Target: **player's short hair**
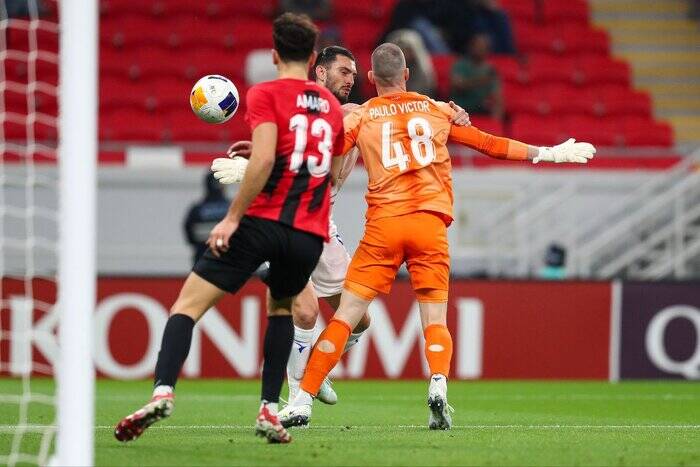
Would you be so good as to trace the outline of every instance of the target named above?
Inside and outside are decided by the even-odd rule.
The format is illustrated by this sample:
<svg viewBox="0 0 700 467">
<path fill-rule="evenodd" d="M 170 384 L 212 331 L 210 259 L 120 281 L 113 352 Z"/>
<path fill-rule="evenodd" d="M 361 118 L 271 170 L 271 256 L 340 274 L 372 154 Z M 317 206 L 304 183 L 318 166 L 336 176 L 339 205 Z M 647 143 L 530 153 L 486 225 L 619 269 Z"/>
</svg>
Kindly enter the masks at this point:
<svg viewBox="0 0 700 467">
<path fill-rule="evenodd" d="M 383 43 L 376 48 L 373 52 L 371 58 L 372 69 L 375 80 L 381 85 L 389 85 L 394 84 L 400 79 L 403 72 L 406 67 L 406 62 L 405 57 L 400 47 L 392 43 Z"/>
<path fill-rule="evenodd" d="M 274 48 L 279 55 L 281 60 L 285 62 L 294 61 L 307 61 L 313 52 L 319 32 L 319 30 L 307 15 L 296 14 L 292 13 L 284 13 L 275 19 L 273 23 L 273 38 Z"/>
<path fill-rule="evenodd" d="M 355 56 L 346 48 L 339 46 L 333 45 L 335 46 L 329 46 L 324 48 L 318 53 L 316 61 L 314 65 L 314 69 L 318 66 L 322 66 L 327 68 L 330 65 L 336 60 L 338 55 L 341 55 L 346 57 L 355 62 Z"/>
</svg>

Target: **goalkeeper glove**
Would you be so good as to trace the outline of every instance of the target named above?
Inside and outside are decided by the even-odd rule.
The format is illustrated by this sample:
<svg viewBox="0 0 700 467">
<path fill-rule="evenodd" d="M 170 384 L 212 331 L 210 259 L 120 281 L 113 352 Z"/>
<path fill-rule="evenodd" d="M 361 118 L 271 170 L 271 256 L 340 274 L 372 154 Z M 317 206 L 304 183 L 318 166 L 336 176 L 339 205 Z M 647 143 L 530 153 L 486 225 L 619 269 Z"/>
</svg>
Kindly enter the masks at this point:
<svg viewBox="0 0 700 467">
<path fill-rule="evenodd" d="M 535 164 L 541 161 L 560 163 L 564 162 L 577 163 L 587 163 L 589 159 L 593 158 L 596 150 L 592 144 L 583 142 L 576 142 L 575 139 L 571 138 L 564 143 L 551 147 L 540 147 L 538 154 L 532 161 Z"/>
<path fill-rule="evenodd" d="M 230 159 L 228 158 L 218 158 L 213 161 L 211 168 L 215 178 L 222 184 L 227 184 L 240 183 L 243 179 L 248 164 L 248 160 L 242 157 L 237 156 Z"/>
</svg>

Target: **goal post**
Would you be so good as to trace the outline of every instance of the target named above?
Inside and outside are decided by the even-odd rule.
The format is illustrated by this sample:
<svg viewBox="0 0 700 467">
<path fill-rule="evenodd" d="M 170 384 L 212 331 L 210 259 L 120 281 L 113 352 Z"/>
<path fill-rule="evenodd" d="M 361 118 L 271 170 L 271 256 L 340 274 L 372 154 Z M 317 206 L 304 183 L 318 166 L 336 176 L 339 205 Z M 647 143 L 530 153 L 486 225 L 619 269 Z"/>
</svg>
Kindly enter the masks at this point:
<svg viewBox="0 0 700 467">
<path fill-rule="evenodd" d="M 58 290 L 60 356 L 57 369 L 57 439 L 55 465 L 94 465 L 94 382 L 95 374 L 92 349 L 93 319 L 96 296 L 96 191 L 98 86 L 98 0 L 61 0 L 59 4 L 60 38 L 59 81 L 59 172 L 60 176 Z"/>
</svg>

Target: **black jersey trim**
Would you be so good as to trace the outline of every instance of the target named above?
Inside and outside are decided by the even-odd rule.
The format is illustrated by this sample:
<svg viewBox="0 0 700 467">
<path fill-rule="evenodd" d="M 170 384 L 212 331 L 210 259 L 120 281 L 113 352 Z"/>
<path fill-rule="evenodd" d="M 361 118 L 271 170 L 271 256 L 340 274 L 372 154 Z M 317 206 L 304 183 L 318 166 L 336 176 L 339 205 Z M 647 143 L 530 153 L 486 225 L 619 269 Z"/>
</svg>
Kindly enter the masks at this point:
<svg viewBox="0 0 700 467">
<path fill-rule="evenodd" d="M 303 163 L 294 179 L 283 204 L 279 220 L 283 223 L 293 226 L 295 217 L 300 204 L 302 194 L 307 191 L 310 174 L 306 163 Z"/>
<path fill-rule="evenodd" d="M 326 195 L 330 180 L 330 176 L 326 175 L 324 179 L 313 191 L 311 200 L 309 204 L 308 212 L 314 212 L 318 210 L 322 207 L 324 199 Z"/>
<path fill-rule="evenodd" d="M 270 175 L 262 191 L 264 193 L 268 195 L 272 195 L 279 183 L 284 173 L 287 166 L 287 157 L 278 155 L 275 159 L 274 165 Z"/>
</svg>

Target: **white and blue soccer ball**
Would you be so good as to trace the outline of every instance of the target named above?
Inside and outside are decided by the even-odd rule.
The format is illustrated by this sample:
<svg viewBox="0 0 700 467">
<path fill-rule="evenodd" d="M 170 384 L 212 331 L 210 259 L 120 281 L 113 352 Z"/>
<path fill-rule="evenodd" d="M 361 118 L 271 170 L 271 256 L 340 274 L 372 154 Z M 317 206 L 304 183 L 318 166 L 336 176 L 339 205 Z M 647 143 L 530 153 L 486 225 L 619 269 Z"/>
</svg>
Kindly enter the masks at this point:
<svg viewBox="0 0 700 467">
<path fill-rule="evenodd" d="M 202 120 L 209 123 L 221 124 L 231 119 L 236 112 L 239 106 L 239 94 L 237 89 L 233 82 L 224 76 L 216 75 L 207 75 L 198 80 L 192 89 L 190 96 L 190 102 L 193 112 Z"/>
</svg>

